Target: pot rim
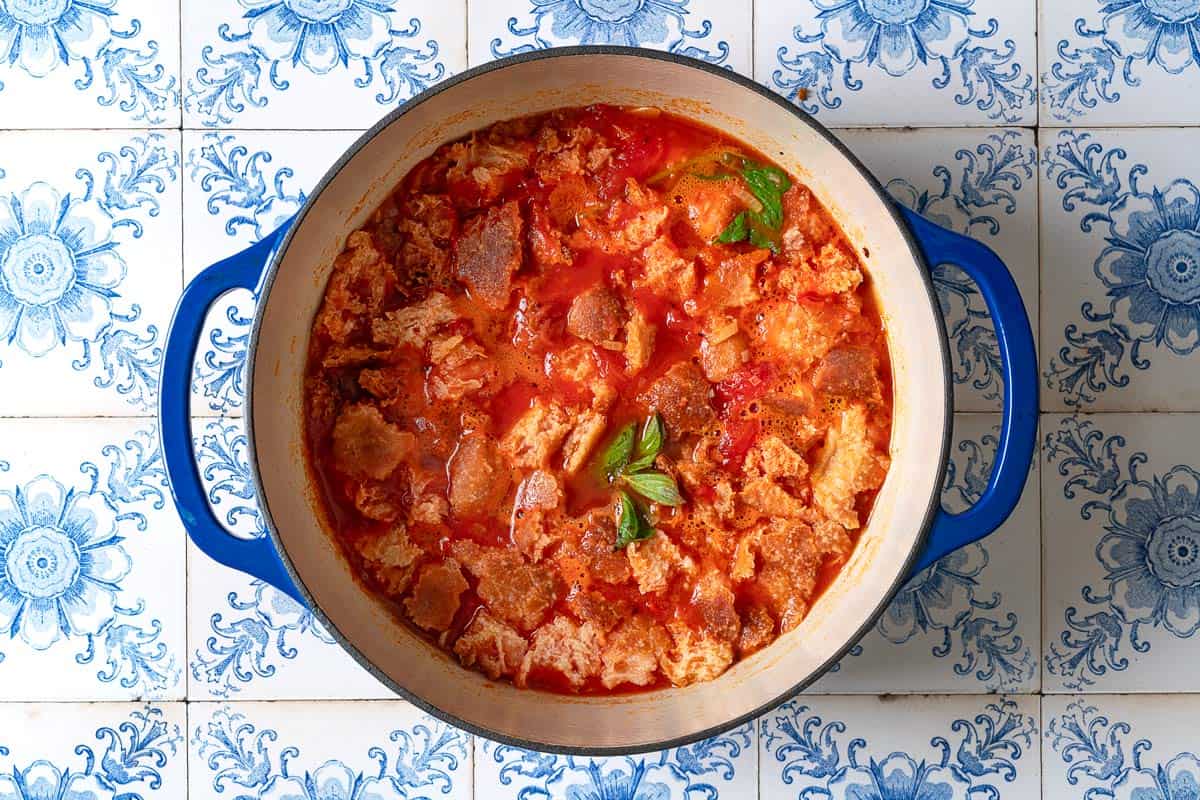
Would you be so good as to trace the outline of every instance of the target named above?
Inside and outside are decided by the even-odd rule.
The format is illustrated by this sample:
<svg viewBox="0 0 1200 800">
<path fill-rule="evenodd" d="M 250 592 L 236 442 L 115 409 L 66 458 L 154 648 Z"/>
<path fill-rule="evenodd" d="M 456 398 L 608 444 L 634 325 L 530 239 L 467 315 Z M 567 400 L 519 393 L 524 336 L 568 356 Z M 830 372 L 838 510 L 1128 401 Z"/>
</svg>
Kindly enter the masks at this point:
<svg viewBox="0 0 1200 800">
<path fill-rule="evenodd" d="M 896 580 L 880 596 L 880 601 L 867 619 L 829 659 L 776 697 L 744 714 L 694 733 L 642 744 L 613 747 L 582 747 L 559 745 L 511 736 L 471 723 L 439 708 L 401 686 L 366 658 L 321 609 L 294 565 L 272 516 L 261 478 L 254 432 L 254 375 L 258 345 L 265 308 L 280 265 L 297 230 L 301 227 L 315 202 L 349 162 L 379 134 L 416 107 L 447 90 L 476 77 L 520 63 L 595 55 L 633 57 L 681 65 L 723 78 L 782 107 L 832 145 L 855 168 L 869 187 L 883 202 L 906 243 L 914 263 L 923 268 L 920 276 L 932 308 L 938 305 L 929 265 L 893 200 L 853 152 L 810 114 L 771 90 L 736 72 L 677 54 L 645 48 L 611 45 L 589 45 L 550 48 L 509 56 L 467 69 L 412 97 L 378 121 L 343 152 L 311 190 L 271 257 L 258 287 L 258 300 L 248 343 L 245 420 L 251 478 L 266 529 L 284 567 L 312 613 L 354 661 L 401 698 L 443 722 L 482 738 L 539 752 L 587 756 L 618 756 L 672 749 L 719 735 L 760 717 L 788 701 L 818 680 L 873 628 L 901 587 L 911 579 L 910 570 L 928 543 L 932 523 L 941 507 L 941 496 L 953 430 L 954 403 L 948 339 L 943 325 L 938 325 L 937 344 L 944 376 L 945 424 L 937 464 L 938 475 L 912 547 Z"/>
</svg>

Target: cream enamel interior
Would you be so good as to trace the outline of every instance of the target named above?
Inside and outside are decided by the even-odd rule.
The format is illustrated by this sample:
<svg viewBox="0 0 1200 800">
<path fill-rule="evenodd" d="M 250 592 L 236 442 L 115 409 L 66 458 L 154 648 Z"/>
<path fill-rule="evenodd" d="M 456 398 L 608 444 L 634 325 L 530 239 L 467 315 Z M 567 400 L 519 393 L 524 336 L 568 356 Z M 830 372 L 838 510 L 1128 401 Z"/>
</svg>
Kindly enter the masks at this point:
<svg viewBox="0 0 1200 800">
<path fill-rule="evenodd" d="M 453 718 L 496 735 L 547 746 L 578 748 L 646 748 L 722 726 L 774 701 L 823 667 L 869 619 L 896 584 L 919 538 L 930 498 L 936 494 L 947 419 L 947 378 L 939 351 L 940 321 L 906 240 L 886 206 L 847 158 L 789 110 L 722 77 L 677 63 L 621 54 L 592 53 L 517 63 L 472 77 L 417 104 L 360 147 L 315 199 L 281 258 L 260 315 L 251 389 L 253 444 L 264 501 L 290 561 L 311 597 L 359 654 L 400 687 Z M 834 213 L 860 252 L 865 252 L 889 333 L 896 395 L 891 469 L 853 558 L 800 627 L 714 681 L 692 687 L 608 698 L 575 698 L 512 688 L 464 668 L 410 633 L 357 584 L 334 543 L 317 522 L 316 499 L 303 464 L 301 387 L 309 329 L 337 252 L 400 178 L 439 144 L 502 119 L 591 102 L 659 106 L 708 123 L 752 144 L 803 179 Z"/>
</svg>

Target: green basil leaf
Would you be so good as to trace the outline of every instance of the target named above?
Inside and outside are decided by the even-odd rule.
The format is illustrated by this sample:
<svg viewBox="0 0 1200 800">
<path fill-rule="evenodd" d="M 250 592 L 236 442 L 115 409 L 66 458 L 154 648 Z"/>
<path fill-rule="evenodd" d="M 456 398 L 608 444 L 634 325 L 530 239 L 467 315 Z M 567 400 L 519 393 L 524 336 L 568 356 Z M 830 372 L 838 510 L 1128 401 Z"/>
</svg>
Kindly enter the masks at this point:
<svg viewBox="0 0 1200 800">
<path fill-rule="evenodd" d="M 629 475 L 639 473 L 653 466 L 655 457 L 651 455 L 635 457 L 627 466 L 623 472 L 624 475 Z"/>
<path fill-rule="evenodd" d="M 747 238 L 747 212 L 743 211 L 737 215 L 732 220 L 716 239 L 716 243 L 728 244 L 743 241 Z"/>
<path fill-rule="evenodd" d="M 783 224 L 782 196 L 792 186 L 786 173 L 776 167 L 747 163 L 743 171 L 743 177 L 754 195 L 763 206 L 757 214 L 768 228 L 779 229 Z"/>
<path fill-rule="evenodd" d="M 663 439 L 663 428 L 661 419 L 657 413 L 653 413 L 647 419 L 643 426 L 637 449 L 639 455 L 647 454 L 656 456 L 662 447 Z"/>
<path fill-rule="evenodd" d="M 634 423 L 629 423 L 621 429 L 604 450 L 600 459 L 600 468 L 602 472 L 610 481 L 615 479 L 626 467 L 633 452 L 636 427 Z"/>
<path fill-rule="evenodd" d="M 668 475 L 658 472 L 646 472 L 623 476 L 623 480 L 627 486 L 638 494 L 656 503 L 669 506 L 681 506 L 683 501 L 673 478 Z"/>
<path fill-rule="evenodd" d="M 632 542 L 649 538 L 654 533 L 641 518 L 633 501 L 627 492 L 622 491 L 619 496 L 620 501 L 617 522 L 617 538 L 613 549 L 622 549 Z"/>
</svg>

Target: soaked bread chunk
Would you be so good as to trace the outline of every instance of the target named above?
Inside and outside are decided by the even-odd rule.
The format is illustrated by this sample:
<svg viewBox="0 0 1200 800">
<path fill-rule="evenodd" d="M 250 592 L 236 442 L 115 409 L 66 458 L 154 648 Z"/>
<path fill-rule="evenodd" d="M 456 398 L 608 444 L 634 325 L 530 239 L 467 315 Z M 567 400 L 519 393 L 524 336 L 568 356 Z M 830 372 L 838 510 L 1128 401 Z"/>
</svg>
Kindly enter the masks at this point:
<svg viewBox="0 0 1200 800">
<path fill-rule="evenodd" d="M 454 265 L 454 275 L 467 286 L 473 299 L 495 309 L 502 309 L 507 306 L 511 295 L 512 277 L 522 264 L 523 221 L 518 203 L 510 202 L 490 210 L 468 223 L 458 243 Z"/>
</svg>

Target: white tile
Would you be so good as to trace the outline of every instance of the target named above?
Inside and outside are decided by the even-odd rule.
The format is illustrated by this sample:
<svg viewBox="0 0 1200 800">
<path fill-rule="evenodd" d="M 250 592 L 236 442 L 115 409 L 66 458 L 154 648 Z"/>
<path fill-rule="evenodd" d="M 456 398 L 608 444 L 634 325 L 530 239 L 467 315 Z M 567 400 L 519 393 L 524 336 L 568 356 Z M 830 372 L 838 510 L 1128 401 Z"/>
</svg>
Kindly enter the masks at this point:
<svg viewBox="0 0 1200 800">
<path fill-rule="evenodd" d="M 996 533 L 945 557 L 919 574 L 901 590 L 881 620 L 835 668 L 811 688 L 809 692 L 918 693 L 924 692 L 969 693 L 992 691 L 1033 692 L 1039 687 L 1040 591 L 1038 571 L 1028 568 L 1040 547 L 1039 485 L 1036 464 L 1016 511 Z M 943 494 L 943 505 L 956 513 L 963 510 L 979 497 L 991 471 L 1000 419 L 999 415 L 956 415 L 952 465 Z"/>
<path fill-rule="evenodd" d="M 1127 692 L 1198 691 L 1200 680 L 1194 670 L 1180 668 L 1200 658 L 1200 496 L 1200 418 L 1193 415 L 1143 415 L 1047 416 L 1044 421 L 1043 524 L 1048 534 L 1043 541 L 1045 691 Z"/>
<path fill-rule="evenodd" d="M 179 132 L 73 131 L 35 132 L 0 132 L 0 273 L 0 382 L 22 390 L 0 393 L 0 414 L 42 416 L 153 414 L 163 339 L 181 287 Z"/>
<path fill-rule="evenodd" d="M 897 201 L 949 229 L 973 237 L 993 248 L 1007 265 L 1021 292 L 1036 336 L 1038 317 L 1038 212 L 1037 151 L 1033 132 L 1019 129 L 994 130 L 958 129 L 910 131 L 837 131 L 839 137 L 858 155 Z M 998 369 L 999 353 L 991 318 L 974 282 L 953 265 L 934 265 L 933 276 L 949 337 L 955 388 L 955 410 L 962 412 L 999 411 L 1004 385 Z"/>
<path fill-rule="evenodd" d="M 290 128 L 303 129 L 365 129 L 409 98 L 465 67 L 465 0 L 406 0 L 402 2 L 349 2 L 312 4 L 296 12 L 292 4 L 258 0 L 182 0 L 183 34 L 183 102 L 186 127 Z"/>
<path fill-rule="evenodd" d="M 1038 735 L 1038 697 L 947 697 L 943 696 L 891 697 L 804 696 L 766 714 L 761 721 L 762 747 L 760 797 L 765 800 L 802 797 L 873 798 L 1038 797 L 1040 778 Z"/>
<path fill-rule="evenodd" d="M 150 800 L 175 800 L 186 796 L 185 706 L 181 703 L 154 705 L 102 703 L 59 704 L 28 704 L 0 703 L 0 796 L 32 800 L 46 798 L 119 798 Z"/>
<path fill-rule="evenodd" d="M 1042 368 L 1047 388 L 1042 405 L 1049 410 L 1144 411 L 1200 411 L 1200 187 L 1200 150 L 1194 147 L 1195 132 L 1183 129 L 1108 130 L 1059 132 L 1043 136 L 1042 222 L 1043 249 Z"/>
<path fill-rule="evenodd" d="M 6 32 L 0 40 L 0 128 L 178 127 L 180 123 L 179 62 L 179 5 L 161 0 L 110 0 L 103 2 L 9 3 L 0 10 L 0 28 Z"/>
<path fill-rule="evenodd" d="M 426 715 L 401 700 L 371 702 L 239 703 L 228 705 L 197 702 L 189 706 L 188 748 L 189 752 L 188 797 L 197 800 L 242 796 L 317 798 L 381 798 L 434 797 L 456 800 L 471 799 L 472 737 Z"/>
<path fill-rule="evenodd" d="M 1142 800 L 1170 800 L 1196 796 L 1200 783 L 1200 741 L 1197 737 L 1196 719 L 1200 712 L 1200 699 L 1194 695 L 1046 697 L 1042 706 L 1045 731 L 1043 738 L 1044 799 L 1065 800 L 1083 797 L 1115 797 Z"/>
<path fill-rule="evenodd" d="M 188 549 L 188 639 L 189 699 L 322 699 L 395 698 L 394 693 L 380 683 L 348 655 L 307 609 L 270 585 L 216 563 L 189 542 Z M 229 530 L 249 539 L 268 535 L 258 510 L 247 460 L 247 443 L 242 419 L 193 419 L 194 442 L 210 505 Z"/>
<path fill-rule="evenodd" d="M 298 210 L 310 190 L 359 134 L 347 131 L 313 132 L 287 131 L 185 132 L 183 151 L 185 178 L 183 192 L 185 252 L 184 267 L 185 280 L 190 280 L 208 266 L 238 252 L 269 234 Z M 244 402 L 244 359 L 254 307 L 250 292 L 240 290 L 215 302 L 200 340 L 193 383 L 192 409 L 194 414 L 241 414 Z"/>
<path fill-rule="evenodd" d="M 1035 124 L 1037 119 L 1036 83 L 1037 61 L 1035 34 L 1036 0 L 950 0 L 934 4 L 912 0 L 889 2 L 865 0 L 758 0 L 755 7 L 755 79 L 795 102 L 827 124 L 842 126 L 917 126 Z M 880 41 L 885 34 L 896 46 L 887 48 Z"/>
<path fill-rule="evenodd" d="M 670 52 L 729 67 L 747 76 L 752 72 L 752 0 L 660 0 L 651 3 L 638 0 L 513 0 L 509 2 L 476 2 L 469 3 L 469 62 L 473 66 L 504 56 L 557 46 L 586 44 L 641 46 Z"/>
<path fill-rule="evenodd" d="M 0 592 L 5 597 L 0 615 L 0 700 L 183 698 L 184 608 L 184 533 L 168 498 L 156 433 L 148 420 L 6 420 L 0 423 L 0 561 L 4 561 Z"/>
<path fill-rule="evenodd" d="M 1200 125 L 1200 22 L 1195 3 L 1160 0 L 1105 5 L 1091 0 L 1041 0 L 1040 50 L 1042 125 Z"/>
<path fill-rule="evenodd" d="M 675 749 L 623 757 L 581 758 L 539 753 L 482 739 L 476 739 L 475 780 L 477 800 L 524 800 L 535 797 L 596 798 L 682 798 L 705 797 L 750 798 L 756 794 L 758 757 L 755 723 L 751 722 L 719 736 Z"/>
</svg>

